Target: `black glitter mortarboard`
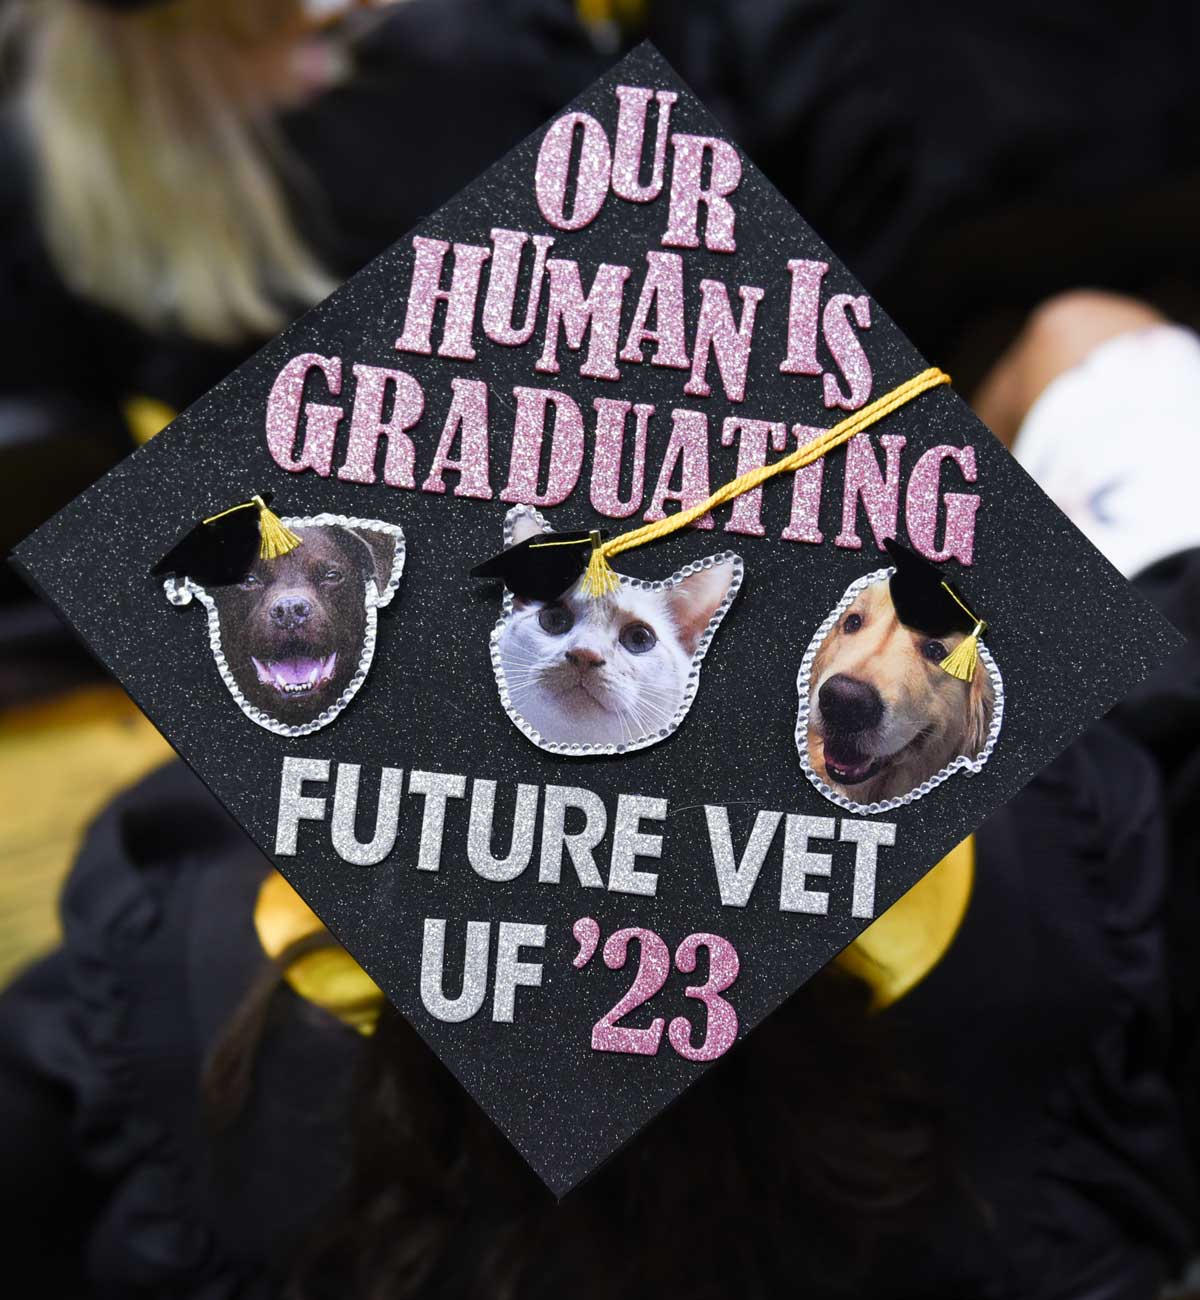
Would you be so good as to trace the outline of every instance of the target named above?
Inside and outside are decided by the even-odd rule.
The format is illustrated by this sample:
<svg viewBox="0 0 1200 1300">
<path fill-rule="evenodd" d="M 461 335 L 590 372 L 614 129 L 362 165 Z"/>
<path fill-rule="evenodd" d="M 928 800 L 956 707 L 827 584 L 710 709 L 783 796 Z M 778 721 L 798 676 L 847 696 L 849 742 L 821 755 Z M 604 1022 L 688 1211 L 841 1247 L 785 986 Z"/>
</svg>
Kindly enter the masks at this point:
<svg viewBox="0 0 1200 1300">
<path fill-rule="evenodd" d="M 897 569 L 890 580 L 890 593 L 897 617 L 904 625 L 933 637 L 945 636 L 953 632 L 963 632 L 967 637 L 938 666 L 959 680 L 970 681 L 973 677 L 978 654 L 977 642 L 987 626 L 971 609 L 961 594 L 945 577 L 940 568 L 917 553 L 890 538 L 884 544 Z"/>
<path fill-rule="evenodd" d="M 259 495 L 202 520 L 192 528 L 153 566 L 151 573 L 156 576 L 170 574 L 191 579 L 196 584 L 206 588 L 233 584 L 244 580 L 258 558 L 271 559 L 288 553 L 301 543 L 301 539 L 283 524 L 269 508 L 270 493 Z"/>
<path fill-rule="evenodd" d="M 470 571 L 472 577 L 500 579 L 513 594 L 524 599 L 550 601 L 558 599 L 582 576 L 594 547 L 603 539 L 600 531 L 578 531 L 550 534 L 536 534 L 508 548 Z"/>
</svg>

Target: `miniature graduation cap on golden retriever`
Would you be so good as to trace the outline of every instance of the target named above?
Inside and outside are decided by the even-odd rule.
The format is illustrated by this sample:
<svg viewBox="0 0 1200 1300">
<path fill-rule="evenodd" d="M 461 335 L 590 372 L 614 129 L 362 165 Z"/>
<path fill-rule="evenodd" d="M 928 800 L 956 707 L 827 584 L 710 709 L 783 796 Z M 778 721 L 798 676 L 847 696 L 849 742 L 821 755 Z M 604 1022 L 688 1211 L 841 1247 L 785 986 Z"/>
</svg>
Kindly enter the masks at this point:
<svg viewBox="0 0 1200 1300">
<path fill-rule="evenodd" d="M 953 632 L 965 633 L 964 639 L 937 666 L 959 680 L 971 682 L 978 662 L 978 643 L 988 625 L 975 614 L 953 584 L 947 581 L 938 566 L 891 538 L 884 545 L 897 568 L 889 583 L 892 602 L 898 619 L 905 626 L 933 637 L 945 636 Z"/>
</svg>

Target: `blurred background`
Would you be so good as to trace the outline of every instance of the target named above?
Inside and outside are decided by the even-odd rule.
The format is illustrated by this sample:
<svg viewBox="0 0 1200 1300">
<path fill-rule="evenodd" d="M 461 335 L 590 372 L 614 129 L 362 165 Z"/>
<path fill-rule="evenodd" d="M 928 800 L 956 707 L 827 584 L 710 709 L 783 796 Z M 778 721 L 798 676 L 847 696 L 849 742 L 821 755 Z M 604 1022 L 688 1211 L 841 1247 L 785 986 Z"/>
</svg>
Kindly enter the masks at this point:
<svg viewBox="0 0 1200 1300">
<path fill-rule="evenodd" d="M 1080 284 L 1134 294 L 1188 325 L 1200 321 L 1196 231 L 1200 224 L 1200 103 L 1195 92 L 1200 10 L 1193 0 L 1009 0 L 1004 5 L 920 0 L 407 0 L 371 5 L 310 0 L 0 0 L 0 553 L 11 546 L 240 362 L 252 350 L 439 205 L 641 39 L 651 38 L 751 155 L 927 355 L 969 394 L 1039 300 Z M 54 898 L 84 825 L 111 795 L 169 756 L 164 742 L 11 569 L 0 570 L 0 981 L 55 940 Z"/>
</svg>

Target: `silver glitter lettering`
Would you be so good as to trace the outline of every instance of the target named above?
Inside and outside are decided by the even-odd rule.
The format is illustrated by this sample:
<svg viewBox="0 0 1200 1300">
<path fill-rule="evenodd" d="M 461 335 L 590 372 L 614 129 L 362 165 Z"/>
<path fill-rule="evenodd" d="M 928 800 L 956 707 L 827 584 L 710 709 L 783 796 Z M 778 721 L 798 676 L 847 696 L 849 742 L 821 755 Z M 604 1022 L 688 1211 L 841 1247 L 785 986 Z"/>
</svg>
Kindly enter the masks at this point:
<svg viewBox="0 0 1200 1300">
<path fill-rule="evenodd" d="M 466 790 L 466 778 L 460 775 L 433 773 L 417 770 L 410 773 L 409 794 L 424 795 L 425 801 L 417 870 L 438 872 L 443 840 L 447 799 L 464 797 Z"/>
<path fill-rule="evenodd" d="M 829 854 L 814 852 L 809 849 L 809 838 L 832 839 L 836 832 L 836 822 L 833 818 L 813 817 L 789 814 L 786 819 L 780 908 L 784 911 L 814 914 L 827 914 L 829 898 L 828 892 L 806 889 L 807 876 L 830 876 L 832 871 L 832 858 Z"/>
<path fill-rule="evenodd" d="M 726 906 L 745 907 L 748 903 L 783 816 L 783 812 L 760 810 L 757 814 L 750 836 L 739 863 L 735 856 L 727 808 L 723 806 L 704 806 L 721 903 Z"/>
<path fill-rule="evenodd" d="M 842 819 L 841 840 L 856 843 L 851 916 L 858 918 L 872 918 L 875 913 L 875 889 L 879 846 L 894 846 L 896 838 L 896 823 L 891 823 Z"/>
<path fill-rule="evenodd" d="M 660 821 L 665 820 L 668 806 L 665 799 L 621 794 L 619 798 L 614 826 L 614 839 L 608 886 L 609 891 L 648 896 L 657 894 L 658 873 L 637 871 L 634 867 L 637 857 L 661 858 L 664 836 L 640 831 L 640 822 L 643 818 Z"/>
<path fill-rule="evenodd" d="M 594 851 L 604 835 L 607 827 L 607 814 L 601 798 L 592 791 L 578 787 L 548 785 L 545 789 L 544 810 L 539 875 L 540 883 L 560 883 L 564 847 L 568 853 L 581 885 L 588 888 L 603 888 L 603 881 L 595 861 Z M 569 833 L 564 829 L 569 808 L 583 811 L 585 823 L 581 830 Z"/>
<path fill-rule="evenodd" d="M 290 856 L 297 854 L 298 823 L 303 820 L 323 821 L 326 813 L 326 797 L 305 796 L 302 792 L 304 781 L 327 782 L 329 778 L 330 764 L 328 759 L 285 756 L 282 765 L 276 836 L 274 850 L 276 854 Z"/>
<path fill-rule="evenodd" d="M 338 763 L 331 828 L 332 845 L 343 860 L 359 866 L 374 866 L 391 852 L 396 840 L 402 787 L 402 769 L 382 767 L 374 834 L 369 842 L 360 842 L 355 835 L 360 771 L 359 764 Z"/>
<path fill-rule="evenodd" d="M 492 834 L 494 824 L 496 781 L 478 779 L 473 782 L 468 837 L 468 859 L 473 869 L 484 879 L 500 882 L 512 881 L 523 872 L 531 860 L 536 827 L 539 788 L 535 785 L 518 784 L 510 847 L 506 856 L 498 858 L 492 852 Z"/>
<path fill-rule="evenodd" d="M 437 1019 L 449 1023 L 458 1023 L 468 1020 L 480 1010 L 487 992 L 487 985 L 491 924 L 483 921 L 468 921 L 461 994 L 456 998 L 448 998 L 444 993 L 446 919 L 425 918 L 420 986 L 422 1002 L 426 1010 Z"/>
<path fill-rule="evenodd" d="M 510 1024 L 514 1021 L 516 986 L 540 987 L 542 982 L 542 963 L 521 961 L 518 955 L 522 947 L 545 948 L 545 926 L 540 924 L 527 924 L 512 922 L 501 922 L 499 926 L 492 1021 Z"/>
</svg>

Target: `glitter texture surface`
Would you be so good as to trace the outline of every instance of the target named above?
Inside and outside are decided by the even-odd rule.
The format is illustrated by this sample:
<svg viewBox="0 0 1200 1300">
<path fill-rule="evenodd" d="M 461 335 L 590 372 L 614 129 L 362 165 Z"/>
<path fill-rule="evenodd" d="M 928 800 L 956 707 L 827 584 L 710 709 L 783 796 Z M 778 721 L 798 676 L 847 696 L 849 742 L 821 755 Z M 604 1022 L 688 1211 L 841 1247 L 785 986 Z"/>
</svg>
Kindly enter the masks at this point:
<svg viewBox="0 0 1200 1300">
<path fill-rule="evenodd" d="M 502 589 L 467 576 L 497 548 L 511 506 L 538 507 L 555 531 L 632 529 L 730 481 L 744 459 L 776 458 L 779 424 L 793 448 L 929 364 L 694 97 L 651 48 L 642 47 L 318 306 L 314 307 L 22 545 L 16 559 L 164 734 L 553 1190 L 561 1195 L 602 1164 L 705 1072 L 730 1034 L 740 1042 L 951 849 L 1161 662 L 1177 640 L 1062 516 L 948 386 L 930 392 L 816 464 L 693 527 L 616 557 L 623 583 L 659 588 L 737 542 L 744 576 L 702 666 L 692 665 L 683 724 L 620 753 L 559 751 L 533 743 L 508 712 L 494 665 L 495 629 L 508 612 Z M 886 578 L 881 536 L 949 554 L 946 567 L 989 618 L 979 671 L 990 673 L 998 702 L 987 744 L 886 810 L 822 790 L 805 769 L 808 674 L 832 610 L 854 584 Z M 209 593 L 149 574 L 182 523 L 267 491 L 290 523 L 327 518 L 408 537 L 407 561 L 364 598 L 369 632 L 347 696 L 309 727 L 254 714 L 230 677 Z M 655 1055 L 593 1050 L 592 1032 L 631 990 L 644 957 L 633 939 L 620 969 L 601 959 L 610 937 L 632 927 L 661 937 L 647 970 L 661 986 L 610 1027 L 661 1031 Z M 552 374 L 540 373 L 553 261 L 575 265 L 592 314 L 565 296 Z M 620 380 L 587 376 L 610 359 L 615 279 L 596 281 L 601 267 L 627 267 L 615 339 Z M 595 922 L 595 953 L 577 968 L 579 918 Z M 702 937 L 726 940 L 739 957 L 736 980 L 721 991 L 732 964 Z M 695 355 L 706 393 L 686 391 Z M 565 316 L 585 332 L 573 352 Z M 691 935 L 695 969 L 678 953 Z"/>
</svg>

